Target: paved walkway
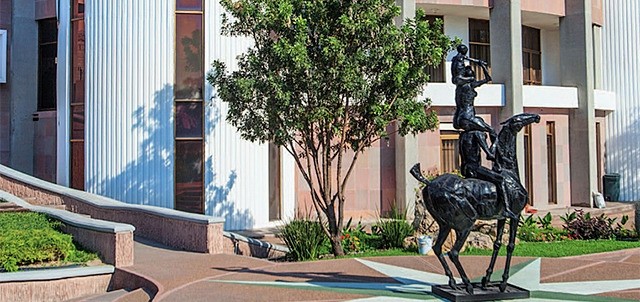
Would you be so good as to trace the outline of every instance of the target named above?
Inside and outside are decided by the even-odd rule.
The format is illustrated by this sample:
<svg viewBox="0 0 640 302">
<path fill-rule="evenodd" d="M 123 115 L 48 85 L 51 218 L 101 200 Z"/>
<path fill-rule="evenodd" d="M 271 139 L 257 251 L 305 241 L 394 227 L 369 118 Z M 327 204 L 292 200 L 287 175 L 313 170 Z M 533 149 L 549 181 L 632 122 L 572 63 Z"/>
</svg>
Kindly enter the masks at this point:
<svg viewBox="0 0 640 302">
<path fill-rule="evenodd" d="M 277 263 L 248 257 L 231 255 L 209 255 L 172 250 L 142 242 L 135 242 L 135 265 L 127 268 L 156 282 L 160 289 L 155 301 L 376 301 L 404 301 L 437 300 L 431 293 L 431 284 L 447 283 L 440 265 L 434 256 L 379 257 L 362 259 L 346 259 L 291 263 Z M 529 289 L 532 293 L 532 301 L 618 301 L 622 299 L 640 300 L 640 248 L 608 253 L 566 258 L 513 258 L 510 283 Z M 478 256 L 464 256 L 460 259 L 470 277 L 481 277 L 488 263 L 488 257 Z M 500 278 L 504 257 L 499 257 L 494 278 Z"/>
</svg>

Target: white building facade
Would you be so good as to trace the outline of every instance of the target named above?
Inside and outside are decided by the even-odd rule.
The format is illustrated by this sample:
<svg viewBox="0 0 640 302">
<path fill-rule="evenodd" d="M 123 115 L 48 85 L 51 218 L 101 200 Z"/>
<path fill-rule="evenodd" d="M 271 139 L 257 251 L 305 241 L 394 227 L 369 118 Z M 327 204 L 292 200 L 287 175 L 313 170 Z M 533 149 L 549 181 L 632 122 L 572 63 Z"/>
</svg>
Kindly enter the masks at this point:
<svg viewBox="0 0 640 302">
<path fill-rule="evenodd" d="M 269 197 L 270 161 L 268 144 L 253 144 L 243 140 L 225 120 L 226 105 L 212 95 L 212 87 L 204 80 L 213 60 L 221 60 L 233 69 L 236 57 L 252 43 L 248 39 L 224 37 L 220 34 L 222 9 L 217 0 L 195 1 L 175 1 L 139 0 L 115 1 L 77 0 L 60 2 L 59 53 L 58 77 L 67 81 L 58 81 L 58 100 L 71 100 L 58 103 L 58 144 L 57 182 L 126 202 L 172 208 L 226 218 L 226 229 L 234 229 L 269 226 L 269 221 L 293 214 L 293 202 L 279 204 L 269 215 Z M 280 176 L 283 184 L 292 183 L 293 169 L 286 166 Z M 275 159 L 271 164 L 288 165 L 288 161 Z M 288 187 L 284 185 L 280 193 L 286 195 Z"/>
<path fill-rule="evenodd" d="M 6 129 L 21 128 L 15 132 L 0 131 L 0 159 L 2 163 L 50 181 L 135 204 L 144 204 L 225 217 L 227 230 L 269 227 L 311 208 L 308 189 L 287 154 L 270 145 L 246 142 L 226 120 L 226 106 L 205 79 L 213 60 L 222 60 L 233 70 L 237 56 L 251 46 L 251 40 L 221 36 L 221 8 L 218 0 L 29 0 L 0 0 L 20 8 L 17 26 L 24 35 L 29 24 L 30 38 L 40 51 L 11 50 L 21 43 L 9 43 L 9 49 L 21 56 L 20 61 L 9 60 L 8 84 L 0 85 L 0 100 L 9 95 L 28 95 L 0 105 L 0 122 Z M 520 112 L 540 113 L 542 122 L 523 131 L 519 158 L 522 178 L 531 193 L 530 204 L 541 209 L 591 204 L 591 192 L 602 191 L 600 179 L 604 173 L 622 173 L 622 200 L 638 199 L 637 177 L 640 90 L 636 86 L 640 59 L 632 53 L 638 48 L 639 4 L 634 0 L 472 0 L 397 0 L 405 17 L 411 17 L 417 8 L 424 9 L 431 19 L 443 19 L 443 31 L 470 46 L 470 55 L 490 62 L 493 82 L 478 89 L 477 113 L 498 130 L 500 121 Z M 374 146 L 361 156 L 346 190 L 346 216 L 371 220 L 394 204 L 410 209 L 415 201 L 416 182 L 406 172 L 417 161 L 430 172 L 448 172 L 456 169 L 457 134 L 451 123 L 455 106 L 448 61 L 434 68 L 432 80 L 422 95 L 429 98 L 441 121 L 440 129 L 413 137 L 393 137 Z M 38 94 L 10 76 L 23 72 L 27 55 L 38 62 Z M 10 41 L 14 41 L 16 29 L 1 20 Z M 26 20 L 22 15 L 35 15 L 34 20 Z M 36 75 L 36 70 L 29 70 L 29 78 Z M 54 76 L 44 72 L 47 66 Z"/>
<path fill-rule="evenodd" d="M 606 90 L 615 92 L 617 96 L 617 108 L 608 120 L 607 131 L 607 138 L 606 169 L 608 173 L 620 173 L 620 199 L 624 201 L 640 201 L 640 56 L 637 55 L 637 51 L 640 47 L 640 2 L 632 0 L 604 0 L 604 17 L 606 21 L 602 29 L 603 53 L 603 74 L 602 87 Z"/>
</svg>

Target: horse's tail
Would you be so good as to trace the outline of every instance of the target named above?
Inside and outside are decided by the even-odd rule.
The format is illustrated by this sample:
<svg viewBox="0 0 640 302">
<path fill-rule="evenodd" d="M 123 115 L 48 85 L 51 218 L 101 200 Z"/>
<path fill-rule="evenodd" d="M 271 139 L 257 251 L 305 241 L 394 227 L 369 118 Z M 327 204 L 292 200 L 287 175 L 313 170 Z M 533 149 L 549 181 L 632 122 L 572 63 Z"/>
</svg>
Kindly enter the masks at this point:
<svg viewBox="0 0 640 302">
<path fill-rule="evenodd" d="M 424 184 L 428 186 L 430 183 L 422 174 L 420 167 L 420 163 L 416 163 L 410 170 L 410 174 L 414 176 L 417 180 Z"/>
</svg>

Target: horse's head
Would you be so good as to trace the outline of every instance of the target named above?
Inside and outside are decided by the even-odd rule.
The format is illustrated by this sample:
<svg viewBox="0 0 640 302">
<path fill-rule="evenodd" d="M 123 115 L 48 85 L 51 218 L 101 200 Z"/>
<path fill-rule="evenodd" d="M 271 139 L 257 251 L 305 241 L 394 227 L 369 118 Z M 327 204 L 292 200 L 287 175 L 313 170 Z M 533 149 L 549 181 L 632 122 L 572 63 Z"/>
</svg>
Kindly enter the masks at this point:
<svg viewBox="0 0 640 302">
<path fill-rule="evenodd" d="M 495 163 L 500 167 L 504 169 L 515 170 L 515 175 L 518 175 L 518 169 L 516 151 L 516 134 L 526 126 L 532 123 L 537 123 L 541 120 L 539 114 L 522 113 L 521 114 L 515 115 L 500 124 L 504 125 L 498 135 L 498 140 L 496 143 L 496 149 L 495 151 L 496 159 Z"/>
<path fill-rule="evenodd" d="M 538 114 L 526 113 L 522 113 L 513 116 L 500 124 L 503 125 L 502 130 L 508 129 L 513 132 L 516 133 L 526 126 L 533 123 L 537 123 L 540 121 L 540 117 Z"/>
</svg>

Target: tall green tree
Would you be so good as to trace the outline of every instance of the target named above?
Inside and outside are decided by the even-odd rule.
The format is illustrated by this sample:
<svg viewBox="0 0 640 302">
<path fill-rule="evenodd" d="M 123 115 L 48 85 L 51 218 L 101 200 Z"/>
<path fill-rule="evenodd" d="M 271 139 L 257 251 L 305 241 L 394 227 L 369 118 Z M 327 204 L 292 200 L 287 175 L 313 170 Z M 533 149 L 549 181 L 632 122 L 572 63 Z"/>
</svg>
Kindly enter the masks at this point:
<svg viewBox="0 0 640 302">
<path fill-rule="evenodd" d="M 238 58 L 238 71 L 229 72 L 223 62 L 215 61 L 208 80 L 217 90 L 217 97 L 228 103 L 227 121 L 236 127 L 244 139 L 260 142 L 272 142 L 282 147 L 293 156 L 301 174 L 311 189 L 311 200 L 329 238 L 335 255 L 344 254 L 341 242 L 346 185 L 359 156 L 375 142 L 395 132 L 401 135 L 415 134 L 437 126 L 437 115 L 428 109 L 428 101 L 416 99 L 429 79 L 429 66 L 437 66 L 452 46 L 452 42 L 441 30 L 443 24 L 430 24 L 424 20 L 424 12 L 418 11 L 415 19 L 407 19 L 402 26 L 396 26 L 393 19 L 400 15 L 400 8 L 391 0 L 222 0 L 221 4 L 227 11 L 223 16 L 223 33 L 232 36 L 245 36 L 253 39 L 254 45 Z"/>
</svg>

